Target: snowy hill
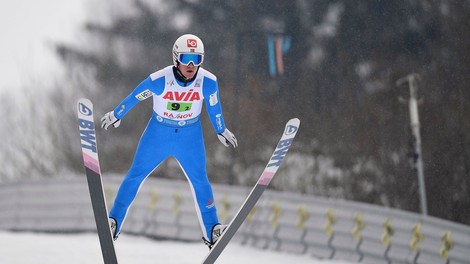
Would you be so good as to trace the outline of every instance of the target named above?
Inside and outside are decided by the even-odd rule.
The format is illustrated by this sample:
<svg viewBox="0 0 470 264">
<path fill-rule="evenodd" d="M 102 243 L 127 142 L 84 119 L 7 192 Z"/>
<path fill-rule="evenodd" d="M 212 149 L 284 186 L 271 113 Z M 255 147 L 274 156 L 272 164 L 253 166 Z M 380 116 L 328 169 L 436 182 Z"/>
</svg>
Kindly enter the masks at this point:
<svg viewBox="0 0 470 264">
<path fill-rule="evenodd" d="M 0 231 L 0 263 L 11 264 L 23 264 L 38 263 L 57 264 L 102 263 L 102 259 L 97 235 L 92 233 L 74 234 L 15 233 Z M 209 249 L 202 243 L 188 243 L 169 241 L 157 241 L 145 238 L 125 235 L 121 237 L 115 244 L 120 264 L 138 263 L 143 264 L 155 264 L 159 263 L 172 264 L 192 264 L 201 262 Z M 250 248 L 235 243 L 228 246 L 219 259 L 218 263 L 231 264 L 257 264 L 261 263 L 280 264 L 290 263 L 303 264 L 349 264 L 350 262 L 327 260 L 316 260 L 308 256 L 274 252 Z"/>
</svg>

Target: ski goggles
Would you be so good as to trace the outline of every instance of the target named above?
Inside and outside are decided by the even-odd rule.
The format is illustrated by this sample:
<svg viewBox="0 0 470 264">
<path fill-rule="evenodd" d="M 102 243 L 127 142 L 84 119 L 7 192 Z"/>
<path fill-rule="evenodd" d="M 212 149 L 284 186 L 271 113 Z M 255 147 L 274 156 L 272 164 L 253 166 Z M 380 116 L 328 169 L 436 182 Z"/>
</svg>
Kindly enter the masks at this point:
<svg viewBox="0 0 470 264">
<path fill-rule="evenodd" d="M 179 53 L 178 60 L 179 62 L 184 65 L 188 65 L 192 62 L 194 66 L 198 66 L 202 64 L 203 60 L 203 56 L 202 54 L 186 53 L 181 53 L 180 55 Z"/>
</svg>

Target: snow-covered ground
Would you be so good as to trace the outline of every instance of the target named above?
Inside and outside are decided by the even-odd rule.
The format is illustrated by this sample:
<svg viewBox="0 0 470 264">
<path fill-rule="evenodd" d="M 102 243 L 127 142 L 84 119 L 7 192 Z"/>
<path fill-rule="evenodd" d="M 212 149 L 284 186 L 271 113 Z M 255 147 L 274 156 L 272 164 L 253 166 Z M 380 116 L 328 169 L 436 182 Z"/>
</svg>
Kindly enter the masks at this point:
<svg viewBox="0 0 470 264">
<path fill-rule="evenodd" d="M 97 235 L 92 233 L 78 234 L 55 234 L 33 233 L 16 233 L 0 231 L 0 264 L 27 264 L 36 263 L 59 264 L 76 264 L 80 263 L 87 264 L 102 263 L 102 259 Z M 170 264 L 188 264 L 201 263 L 208 250 L 204 243 L 186 243 L 170 241 L 156 241 L 148 238 L 125 235 L 115 243 L 117 253 L 120 264 L 157 264 L 161 263 Z M 317 260 L 311 257 L 256 249 L 243 246 L 235 243 L 229 245 L 219 258 L 217 263 L 230 264 L 257 264 L 261 263 L 280 264 L 290 263 L 301 264 L 349 264 L 350 262 L 331 260 Z"/>
</svg>

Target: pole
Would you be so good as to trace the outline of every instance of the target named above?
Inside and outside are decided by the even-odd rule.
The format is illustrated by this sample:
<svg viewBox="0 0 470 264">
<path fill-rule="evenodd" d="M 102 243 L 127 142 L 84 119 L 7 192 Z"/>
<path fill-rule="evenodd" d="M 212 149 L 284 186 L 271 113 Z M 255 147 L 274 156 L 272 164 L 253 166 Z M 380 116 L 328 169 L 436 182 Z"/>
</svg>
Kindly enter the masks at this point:
<svg viewBox="0 0 470 264">
<path fill-rule="evenodd" d="M 411 127 L 413 137 L 415 142 L 414 147 L 414 151 L 417 173 L 419 184 L 420 201 L 421 209 L 421 213 L 424 215 L 428 215 L 427 206 L 423 165 L 421 145 L 420 128 L 419 118 L 418 111 L 418 87 L 417 82 L 419 79 L 419 75 L 414 73 L 404 77 L 400 79 L 396 82 L 397 86 L 407 83 L 409 84 L 410 94 L 409 103 L 409 107 Z"/>
</svg>

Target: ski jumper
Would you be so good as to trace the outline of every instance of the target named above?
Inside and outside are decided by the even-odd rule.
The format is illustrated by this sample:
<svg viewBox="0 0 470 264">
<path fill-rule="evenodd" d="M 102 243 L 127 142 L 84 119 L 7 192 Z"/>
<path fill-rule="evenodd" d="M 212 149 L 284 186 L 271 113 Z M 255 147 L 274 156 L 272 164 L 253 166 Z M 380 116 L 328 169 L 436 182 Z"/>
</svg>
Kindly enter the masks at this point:
<svg viewBox="0 0 470 264">
<path fill-rule="evenodd" d="M 210 241 L 212 236 L 211 229 L 218 221 L 212 189 L 206 171 L 206 157 L 200 117 L 203 101 L 205 101 L 207 112 L 216 133 L 221 133 L 225 130 L 225 126 L 219 96 L 216 76 L 201 67 L 190 83 L 183 83 L 175 77 L 175 70 L 173 66 L 169 66 L 152 74 L 138 85 L 114 110 L 114 115 L 121 120 L 137 103 L 153 96 L 153 113 L 140 140 L 131 166 L 121 184 L 109 216 L 117 221 L 117 235 L 120 231 L 128 210 L 144 180 L 166 159 L 171 156 L 177 160 L 189 183 L 203 236 Z"/>
</svg>

